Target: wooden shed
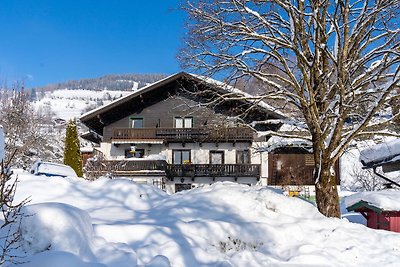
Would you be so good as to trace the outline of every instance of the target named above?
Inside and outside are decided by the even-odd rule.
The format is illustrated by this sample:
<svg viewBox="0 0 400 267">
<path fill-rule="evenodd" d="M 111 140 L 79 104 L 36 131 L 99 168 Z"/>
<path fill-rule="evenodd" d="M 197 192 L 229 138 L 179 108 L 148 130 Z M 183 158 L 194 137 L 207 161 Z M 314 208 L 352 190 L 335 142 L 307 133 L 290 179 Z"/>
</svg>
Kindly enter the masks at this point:
<svg viewBox="0 0 400 267">
<path fill-rule="evenodd" d="M 268 173 L 269 180 L 268 184 L 276 186 L 289 185 L 303 186 L 308 185 L 314 185 L 315 183 L 313 176 L 314 168 L 315 166 L 313 154 L 301 147 L 286 147 L 282 148 L 279 148 L 269 153 L 268 160 Z M 340 185 L 340 180 L 339 163 L 337 162 L 335 166 L 335 171 L 337 175 L 337 185 Z"/>
<path fill-rule="evenodd" d="M 382 208 L 376 206 L 366 201 L 361 200 L 356 203 L 346 208 L 349 211 L 353 211 L 361 213 L 367 220 L 367 225 L 369 228 L 386 230 L 400 233 L 400 210 L 386 210 Z"/>
</svg>

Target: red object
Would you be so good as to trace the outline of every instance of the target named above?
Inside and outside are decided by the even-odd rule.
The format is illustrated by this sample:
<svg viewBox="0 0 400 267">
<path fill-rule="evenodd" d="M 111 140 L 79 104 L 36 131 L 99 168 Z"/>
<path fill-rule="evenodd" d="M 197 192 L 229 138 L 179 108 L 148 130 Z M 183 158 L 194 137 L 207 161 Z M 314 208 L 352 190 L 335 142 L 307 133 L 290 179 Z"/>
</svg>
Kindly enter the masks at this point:
<svg viewBox="0 0 400 267">
<path fill-rule="evenodd" d="M 386 230 L 400 233 L 400 211 L 384 211 L 378 212 L 365 207 L 357 209 L 354 211 L 362 213 L 367 220 L 367 225 L 369 228 Z"/>
</svg>

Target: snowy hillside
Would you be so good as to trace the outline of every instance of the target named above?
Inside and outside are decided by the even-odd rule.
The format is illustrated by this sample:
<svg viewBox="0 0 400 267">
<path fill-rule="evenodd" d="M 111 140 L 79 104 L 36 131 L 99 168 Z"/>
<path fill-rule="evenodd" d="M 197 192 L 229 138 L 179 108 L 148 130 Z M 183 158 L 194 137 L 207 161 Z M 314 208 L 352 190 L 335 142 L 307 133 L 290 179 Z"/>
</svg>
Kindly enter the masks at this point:
<svg viewBox="0 0 400 267">
<path fill-rule="evenodd" d="M 18 266 L 59 266 L 61 261 L 65 267 L 96 266 L 151 266 L 155 267 L 172 266 L 178 267 L 215 266 L 297 266 L 301 265 L 326 266 L 397 266 L 400 255 L 400 234 L 369 229 L 364 226 L 337 219 L 328 219 L 319 214 L 313 205 L 300 199 L 287 197 L 269 188 L 253 187 L 231 183 L 218 183 L 205 187 L 168 195 L 152 186 L 136 184 L 127 180 L 114 180 L 102 179 L 92 182 L 74 178 L 65 179 L 59 178 L 36 177 L 25 173 L 20 173 L 16 201 L 31 195 L 31 203 L 23 210 L 32 216 L 24 218 L 21 226 L 22 246 L 17 252 L 27 263 Z"/>
<path fill-rule="evenodd" d="M 120 74 L 116 75 L 106 75 L 101 77 L 95 78 L 68 81 L 37 88 L 30 89 L 30 98 L 35 104 L 36 108 L 42 112 L 49 113 L 53 113 L 52 117 L 64 119 L 66 120 L 78 117 L 83 113 L 97 107 L 123 96 L 133 91 L 155 82 L 165 77 L 163 74 Z"/>
<path fill-rule="evenodd" d="M 118 98 L 128 94 L 132 91 L 116 91 L 106 90 L 98 91 L 78 89 L 74 90 L 62 89 L 51 92 L 46 92 L 43 98 L 34 102 L 36 108 L 42 112 L 52 112 L 54 117 L 64 119 L 66 120 L 79 117 L 80 115 L 89 110 L 110 102 Z"/>
</svg>

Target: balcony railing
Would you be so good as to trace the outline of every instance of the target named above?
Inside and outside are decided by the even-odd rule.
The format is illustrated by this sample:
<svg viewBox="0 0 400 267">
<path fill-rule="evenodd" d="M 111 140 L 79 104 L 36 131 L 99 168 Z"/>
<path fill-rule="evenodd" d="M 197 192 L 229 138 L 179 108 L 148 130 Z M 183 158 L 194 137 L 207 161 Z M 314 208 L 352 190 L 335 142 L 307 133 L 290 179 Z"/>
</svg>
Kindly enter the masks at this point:
<svg viewBox="0 0 400 267">
<path fill-rule="evenodd" d="M 171 164 L 167 165 L 168 173 L 170 177 L 260 177 L 260 164 Z"/>
<path fill-rule="evenodd" d="M 85 165 L 86 173 L 90 176 L 95 177 L 93 176 L 109 175 L 122 176 L 124 175 L 129 176 L 137 174 L 150 173 L 155 174 L 154 171 L 166 172 L 165 171 L 167 167 L 167 162 L 163 160 L 115 160 L 100 160 L 96 161 L 90 161 Z"/>
<path fill-rule="evenodd" d="M 168 178 L 179 177 L 258 177 L 260 176 L 260 164 L 169 164 L 163 160 L 98 160 L 100 161 L 89 162 L 90 166 L 86 165 L 86 173 L 92 176 L 110 175 L 121 176 L 131 176 L 147 174 L 155 174 L 155 171 L 163 172 Z"/>
<path fill-rule="evenodd" d="M 231 128 L 220 128 L 216 129 L 212 128 L 117 128 L 113 130 L 112 140 L 154 140 L 154 139 L 166 141 L 184 141 L 182 142 L 195 141 L 201 142 L 210 141 L 228 142 L 241 141 L 253 141 L 253 132 L 250 128 L 242 127 L 233 127 Z"/>
</svg>

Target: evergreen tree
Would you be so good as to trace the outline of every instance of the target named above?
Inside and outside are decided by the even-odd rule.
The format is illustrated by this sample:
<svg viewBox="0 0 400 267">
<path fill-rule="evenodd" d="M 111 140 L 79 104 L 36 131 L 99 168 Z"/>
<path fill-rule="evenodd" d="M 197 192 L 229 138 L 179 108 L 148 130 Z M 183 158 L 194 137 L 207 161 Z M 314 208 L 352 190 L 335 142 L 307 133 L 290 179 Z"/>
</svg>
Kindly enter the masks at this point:
<svg viewBox="0 0 400 267">
<path fill-rule="evenodd" d="M 67 165 L 71 166 L 75 171 L 78 176 L 81 177 L 83 176 L 82 165 L 82 159 L 80 151 L 80 145 L 78 137 L 77 128 L 75 120 L 70 120 L 68 123 L 66 130 L 66 134 L 64 154 L 64 164 Z"/>
</svg>

